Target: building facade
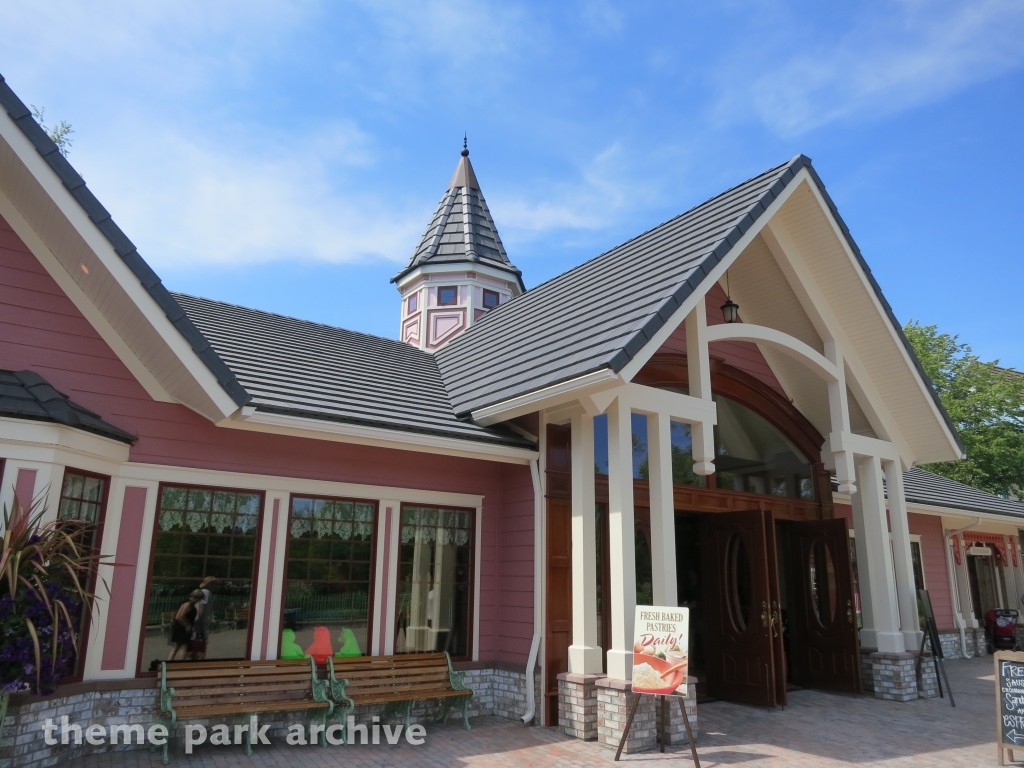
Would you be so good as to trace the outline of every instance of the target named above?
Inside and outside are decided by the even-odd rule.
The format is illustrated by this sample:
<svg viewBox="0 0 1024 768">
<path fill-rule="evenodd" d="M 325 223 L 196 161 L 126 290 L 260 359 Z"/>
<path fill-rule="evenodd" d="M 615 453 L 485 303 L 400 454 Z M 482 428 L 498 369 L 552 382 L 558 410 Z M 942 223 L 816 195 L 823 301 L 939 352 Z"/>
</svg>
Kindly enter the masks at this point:
<svg viewBox="0 0 1024 768">
<path fill-rule="evenodd" d="M 75 677 L 59 693 L 101 702 L 133 690 L 152 696 L 155 664 L 171 655 L 170 620 L 187 593 L 205 583 L 210 592 L 207 658 L 272 659 L 303 652 L 318 627 L 328 628 L 334 651 L 370 655 L 445 650 L 478 689 L 477 710 L 563 728 L 579 737 L 618 740 L 612 709 L 629 688 L 635 604 L 686 605 L 692 611 L 691 662 L 697 695 L 772 705 L 785 703 L 789 685 L 890 695 L 877 682 L 921 645 L 917 589 L 929 590 L 947 655 L 983 654 L 985 613 L 1018 605 L 1024 582 L 1018 531 L 1024 508 L 915 468 L 963 456 L 958 438 L 810 160 L 800 155 L 529 291 L 506 253 L 466 151 L 410 264 L 393 279 L 402 297 L 398 341 L 168 291 L 9 87 L 0 81 L 0 504 L 38 500 L 49 516 L 86 520 L 105 560 Z M 900 697 L 918 696 L 918 682 L 908 679 Z"/>
</svg>

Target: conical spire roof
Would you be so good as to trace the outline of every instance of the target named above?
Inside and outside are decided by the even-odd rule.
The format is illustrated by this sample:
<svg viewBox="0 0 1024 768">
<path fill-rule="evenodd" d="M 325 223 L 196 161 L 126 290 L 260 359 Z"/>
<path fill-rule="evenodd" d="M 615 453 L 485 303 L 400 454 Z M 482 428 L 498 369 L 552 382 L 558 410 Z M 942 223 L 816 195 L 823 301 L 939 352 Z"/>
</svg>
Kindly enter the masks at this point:
<svg viewBox="0 0 1024 768">
<path fill-rule="evenodd" d="M 461 156 L 446 192 L 442 197 L 430 223 L 407 265 L 391 282 L 396 282 L 418 267 L 427 264 L 452 264 L 461 263 L 484 265 L 511 273 L 523 289 L 520 270 L 510 263 L 488 208 L 469 158 L 469 152 L 464 143 Z"/>
</svg>

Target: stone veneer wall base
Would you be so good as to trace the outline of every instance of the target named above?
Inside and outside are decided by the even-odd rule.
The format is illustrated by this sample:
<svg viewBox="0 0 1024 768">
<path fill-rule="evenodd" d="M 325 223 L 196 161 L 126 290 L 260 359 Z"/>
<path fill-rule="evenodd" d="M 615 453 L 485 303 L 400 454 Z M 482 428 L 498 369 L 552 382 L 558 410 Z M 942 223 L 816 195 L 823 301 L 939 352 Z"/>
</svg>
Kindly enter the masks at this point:
<svg viewBox="0 0 1024 768">
<path fill-rule="evenodd" d="M 66 686 L 70 693 L 41 697 L 13 696 L 0 735 L 0 768 L 48 768 L 89 754 L 147 748 L 136 745 L 46 745 L 42 729 L 45 719 L 51 716 L 58 725 L 62 716 L 83 727 L 92 724 L 110 725 L 142 725 L 144 729 L 157 722 L 167 722 L 158 716 L 158 690 L 154 680 L 105 681 L 99 690 L 84 690 L 89 684 Z M 465 684 L 476 692 L 469 710 L 470 716 L 491 715 L 519 721 L 526 708 L 526 675 L 522 672 L 499 667 L 466 670 Z M 267 713 L 260 716 L 260 724 L 270 724 L 268 734 L 272 743 L 284 743 L 288 724 L 309 721 L 304 713 Z M 416 703 L 412 715 L 412 722 L 429 724 L 435 720 L 439 710 L 436 700 Z M 383 705 L 356 707 L 354 714 L 359 723 L 371 723 L 373 715 L 382 715 Z M 183 728 L 180 722 L 171 735 L 171 753 L 180 755 L 183 750 Z M 187 721 L 209 726 L 213 723 L 243 721 L 238 718 Z M 535 701 L 540 702 L 539 673 L 535 678 Z M 224 750 L 244 750 L 243 746 L 231 746 Z M 118 682 L 126 688 L 113 688 Z M 254 755 L 260 747 L 253 746 Z"/>
</svg>

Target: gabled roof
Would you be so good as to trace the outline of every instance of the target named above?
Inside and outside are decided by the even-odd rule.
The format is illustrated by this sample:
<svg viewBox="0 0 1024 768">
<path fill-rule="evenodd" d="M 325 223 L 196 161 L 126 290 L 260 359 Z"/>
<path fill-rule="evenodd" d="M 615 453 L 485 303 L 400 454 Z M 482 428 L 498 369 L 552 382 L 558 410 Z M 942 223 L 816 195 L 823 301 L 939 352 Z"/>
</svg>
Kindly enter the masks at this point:
<svg viewBox="0 0 1024 768">
<path fill-rule="evenodd" d="M 915 502 L 932 506 L 945 507 L 969 511 L 1005 515 L 1024 518 L 1024 503 L 1003 498 L 939 475 L 927 471 L 917 466 L 904 473 L 904 496 L 908 502 Z"/>
<path fill-rule="evenodd" d="M 441 200 L 427 229 L 406 267 L 391 280 L 397 282 L 418 267 L 428 264 L 446 264 L 465 263 L 469 265 L 479 264 L 510 273 L 523 289 L 520 271 L 510 261 L 506 253 L 470 162 L 468 149 L 464 149 L 448 188 Z"/>
<path fill-rule="evenodd" d="M 956 431 L 854 240 L 806 155 L 774 167 L 599 256 L 540 285 L 491 311 L 484 320 L 436 353 L 455 411 L 463 418 L 477 410 L 603 370 L 619 373 L 651 340 L 691 295 L 699 291 L 714 269 L 785 190 L 801 170 L 806 169 L 828 207 L 937 410 L 962 451 Z"/>
<path fill-rule="evenodd" d="M 462 414 L 602 369 L 620 370 L 646 344 L 769 205 L 808 160 L 801 155 L 790 162 L 771 169 L 641 235 L 530 290 L 494 310 L 481 322 L 436 354 L 456 411 Z"/>
<path fill-rule="evenodd" d="M 188 295 L 173 295 L 232 371 L 251 398 L 257 412 L 286 415 L 516 447 L 533 447 L 532 443 L 503 428 L 487 428 L 455 419 L 433 355 L 398 341 Z"/>
<path fill-rule="evenodd" d="M 84 180 L 61 153 L 56 145 L 34 119 L 30 111 L 0 75 L 0 105 L 56 176 L 152 299 L 214 377 L 219 385 L 239 407 L 249 402 L 248 396 L 225 364 L 190 320 L 127 236 L 114 221 L 110 214 L 87 187 Z"/>
<path fill-rule="evenodd" d="M 32 371 L 0 371 L 0 416 L 56 423 L 78 429 L 129 444 L 135 443 L 137 437 L 105 421 L 96 414 L 81 406 L 54 388 L 40 375 Z"/>
</svg>

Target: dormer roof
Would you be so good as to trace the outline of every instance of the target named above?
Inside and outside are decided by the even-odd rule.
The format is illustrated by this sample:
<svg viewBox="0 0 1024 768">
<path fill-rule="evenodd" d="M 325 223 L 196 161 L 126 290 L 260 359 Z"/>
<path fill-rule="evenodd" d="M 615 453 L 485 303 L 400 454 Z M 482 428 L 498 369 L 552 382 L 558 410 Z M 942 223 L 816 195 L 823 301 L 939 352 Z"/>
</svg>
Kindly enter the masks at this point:
<svg viewBox="0 0 1024 768">
<path fill-rule="evenodd" d="M 524 291 L 520 270 L 510 262 L 488 208 L 470 160 L 468 149 L 464 148 L 448 188 L 442 197 L 429 225 L 406 267 L 391 280 L 397 282 L 419 267 L 426 265 L 446 265 L 465 264 L 469 267 L 482 265 L 508 273 L 519 283 L 520 289 Z"/>
</svg>

